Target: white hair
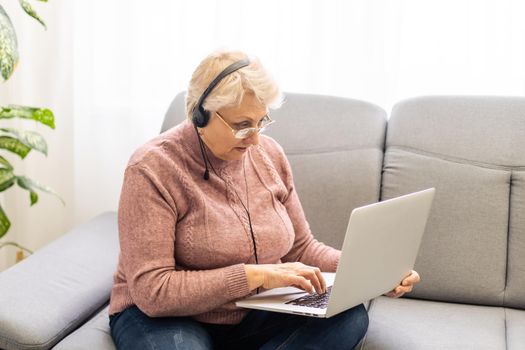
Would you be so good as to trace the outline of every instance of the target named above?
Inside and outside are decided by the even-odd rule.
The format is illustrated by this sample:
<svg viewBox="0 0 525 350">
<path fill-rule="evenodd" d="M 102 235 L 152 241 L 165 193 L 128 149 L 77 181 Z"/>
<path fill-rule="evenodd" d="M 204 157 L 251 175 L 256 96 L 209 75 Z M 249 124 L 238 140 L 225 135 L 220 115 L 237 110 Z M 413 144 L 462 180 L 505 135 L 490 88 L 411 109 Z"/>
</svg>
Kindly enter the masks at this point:
<svg viewBox="0 0 525 350">
<path fill-rule="evenodd" d="M 203 108 L 208 111 L 216 111 L 221 108 L 240 105 L 245 93 L 253 93 L 258 100 L 265 106 L 271 108 L 279 108 L 283 101 L 283 97 L 277 83 L 265 69 L 257 58 L 249 57 L 244 53 L 239 51 L 225 51 L 221 50 L 213 53 L 206 57 L 197 67 L 192 75 L 186 94 L 186 116 L 191 119 L 192 112 L 196 106 L 199 99 L 204 91 L 209 85 L 226 67 L 235 62 L 247 58 L 250 60 L 250 64 L 226 76 L 219 82 L 205 99 L 203 103 Z"/>
</svg>

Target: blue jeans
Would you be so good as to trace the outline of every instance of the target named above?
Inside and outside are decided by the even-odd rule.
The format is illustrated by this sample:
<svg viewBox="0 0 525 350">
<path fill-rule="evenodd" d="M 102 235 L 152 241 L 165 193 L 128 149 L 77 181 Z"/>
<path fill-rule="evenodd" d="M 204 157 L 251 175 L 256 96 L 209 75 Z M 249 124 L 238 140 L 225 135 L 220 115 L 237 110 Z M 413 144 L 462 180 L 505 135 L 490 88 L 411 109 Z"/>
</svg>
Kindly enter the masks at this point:
<svg viewBox="0 0 525 350">
<path fill-rule="evenodd" d="M 202 323 L 188 317 L 174 317 L 150 318 L 142 312 L 135 306 L 130 307 L 118 314 L 110 316 L 111 335 L 118 349 L 124 349 L 128 350 L 141 349 L 252 349 L 353 349 L 365 335 L 368 327 L 368 313 L 362 304 L 335 316 L 325 319 L 278 313 L 264 311 L 252 310 L 238 325 L 218 325 Z"/>
</svg>

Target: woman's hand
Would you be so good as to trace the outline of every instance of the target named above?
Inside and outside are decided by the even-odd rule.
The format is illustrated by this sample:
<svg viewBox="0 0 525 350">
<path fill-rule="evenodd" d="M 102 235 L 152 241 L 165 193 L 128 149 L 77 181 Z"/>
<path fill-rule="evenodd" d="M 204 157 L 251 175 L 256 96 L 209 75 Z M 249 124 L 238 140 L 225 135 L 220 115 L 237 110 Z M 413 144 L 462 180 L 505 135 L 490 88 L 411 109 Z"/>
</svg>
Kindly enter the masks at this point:
<svg viewBox="0 0 525 350">
<path fill-rule="evenodd" d="M 413 288 L 413 285 L 419 282 L 420 282 L 420 277 L 418 273 L 416 271 L 412 270 L 410 274 L 402 280 L 402 282 L 395 288 L 391 291 L 385 294 L 385 295 L 389 297 L 396 298 L 400 297 L 406 293 L 411 292 Z"/>
<path fill-rule="evenodd" d="M 310 293 L 316 292 L 321 294 L 326 292 L 326 283 L 319 268 L 305 265 L 298 262 L 292 263 L 273 264 L 255 265 L 245 265 L 249 288 L 252 290 L 261 287 L 268 289 L 292 286 L 302 289 Z"/>
</svg>

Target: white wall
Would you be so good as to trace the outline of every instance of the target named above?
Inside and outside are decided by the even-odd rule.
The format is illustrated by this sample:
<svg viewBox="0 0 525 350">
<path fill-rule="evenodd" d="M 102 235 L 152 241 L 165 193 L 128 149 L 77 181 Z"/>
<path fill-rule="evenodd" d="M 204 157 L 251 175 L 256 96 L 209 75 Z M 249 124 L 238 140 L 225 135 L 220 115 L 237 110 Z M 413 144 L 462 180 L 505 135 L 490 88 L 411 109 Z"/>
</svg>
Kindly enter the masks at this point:
<svg viewBox="0 0 525 350">
<path fill-rule="evenodd" d="M 7 236 L 36 249 L 74 225 L 106 210 L 116 210 L 123 170 L 132 150 L 158 133 L 165 112 L 174 95 L 185 88 L 194 68 L 205 55 L 220 47 L 238 48 L 257 55 L 282 85 L 283 90 L 344 96 L 374 102 L 389 111 L 396 101 L 417 95 L 450 94 L 525 95 L 525 23 L 522 19 L 525 3 L 519 0 L 276 0 L 110 1 L 79 1 L 53 0 L 46 4 L 34 3 L 49 27 L 47 33 L 19 10 L 15 1 L 8 8 L 19 33 L 22 59 L 13 79 L 1 87 L 0 101 L 52 106 L 57 118 L 57 131 L 42 130 L 49 142 L 50 156 L 46 160 L 35 153 L 22 163 L 26 172 L 61 193 L 67 202 L 65 209 L 53 197 L 42 195 L 40 204 L 29 210 L 27 194 L 11 189 L 3 200 L 13 220 L 13 229 Z"/>
</svg>

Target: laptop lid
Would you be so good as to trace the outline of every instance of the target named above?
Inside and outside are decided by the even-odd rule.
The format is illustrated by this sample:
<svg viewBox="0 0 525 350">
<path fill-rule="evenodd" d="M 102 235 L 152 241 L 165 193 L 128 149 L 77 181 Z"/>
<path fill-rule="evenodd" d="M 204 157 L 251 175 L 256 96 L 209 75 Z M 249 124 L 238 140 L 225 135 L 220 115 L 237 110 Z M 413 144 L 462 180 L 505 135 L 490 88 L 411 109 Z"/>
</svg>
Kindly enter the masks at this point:
<svg viewBox="0 0 525 350">
<path fill-rule="evenodd" d="M 388 292 L 397 286 L 402 280 L 413 269 L 417 256 L 435 192 L 434 188 L 424 190 L 354 209 L 350 218 L 342 249 L 341 259 L 338 266 L 327 310 L 327 318 L 349 308 Z"/>
</svg>

